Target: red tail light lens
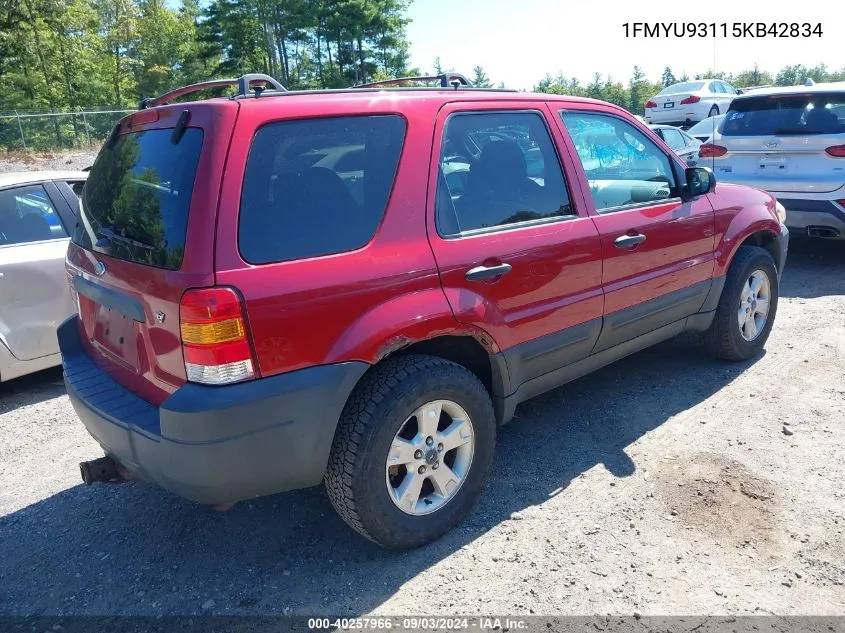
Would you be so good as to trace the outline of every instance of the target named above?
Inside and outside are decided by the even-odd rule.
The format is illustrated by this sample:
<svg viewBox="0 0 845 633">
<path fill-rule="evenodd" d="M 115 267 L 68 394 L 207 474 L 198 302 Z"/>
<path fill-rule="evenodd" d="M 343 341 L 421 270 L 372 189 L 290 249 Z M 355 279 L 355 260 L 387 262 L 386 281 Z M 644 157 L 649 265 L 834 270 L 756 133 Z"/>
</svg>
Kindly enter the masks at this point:
<svg viewBox="0 0 845 633">
<path fill-rule="evenodd" d="M 833 146 L 826 148 L 825 152 L 829 155 L 833 157 L 841 158 L 845 158 L 845 145 L 836 145 L 838 146 Z"/>
<path fill-rule="evenodd" d="M 687 105 L 696 103 L 700 102 L 701 98 L 698 96 L 694 95 L 681 99 L 680 104 L 683 105 Z"/>
<path fill-rule="evenodd" d="M 656 108 L 657 106 L 658 105 L 654 102 L 650 100 L 646 102 L 645 107 L 646 108 Z"/>
<path fill-rule="evenodd" d="M 215 385 L 229 384 L 255 378 L 255 365 L 248 335 L 243 307 L 240 297 L 232 288 L 218 287 L 190 290 L 183 295 L 180 305 L 180 330 L 187 377 L 190 382 Z"/>
<path fill-rule="evenodd" d="M 711 144 L 702 144 L 699 149 L 699 158 L 711 158 L 720 157 L 726 154 L 728 150 L 722 146 Z"/>
</svg>

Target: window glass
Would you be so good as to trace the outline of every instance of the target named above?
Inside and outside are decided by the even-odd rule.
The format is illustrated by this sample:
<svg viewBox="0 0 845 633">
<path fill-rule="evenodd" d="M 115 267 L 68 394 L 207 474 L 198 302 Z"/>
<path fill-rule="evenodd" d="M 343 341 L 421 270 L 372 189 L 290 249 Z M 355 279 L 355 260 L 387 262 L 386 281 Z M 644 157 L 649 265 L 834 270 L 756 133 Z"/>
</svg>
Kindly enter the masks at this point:
<svg viewBox="0 0 845 633">
<path fill-rule="evenodd" d="M 709 92 L 713 93 L 717 93 L 721 92 L 718 82 L 711 82 L 709 85 Z"/>
<path fill-rule="evenodd" d="M 257 264 L 292 260 L 344 252 L 360 248 L 372 239 L 383 216 L 394 180 L 404 140 L 405 120 L 397 115 L 382 116 L 339 117 L 278 122 L 262 126 L 255 135 L 245 170 L 239 222 L 239 248 L 246 261 Z"/>
<path fill-rule="evenodd" d="M 0 245 L 20 244 L 69 237 L 57 212 L 42 185 L 30 185 L 0 191 Z"/>
<path fill-rule="evenodd" d="M 667 145 L 674 150 L 679 150 L 686 147 L 686 142 L 682 134 L 679 130 L 668 128 L 662 128 L 662 135 Z"/>
<path fill-rule="evenodd" d="M 704 82 L 686 82 L 684 83 L 679 83 L 665 88 L 660 92 L 658 96 L 675 94 L 696 92 L 702 89 Z"/>
<path fill-rule="evenodd" d="M 203 131 L 198 128 L 187 128 L 178 144 L 171 143 L 172 129 L 156 129 L 120 135 L 111 143 L 103 147 L 82 190 L 82 204 L 73 240 L 84 248 L 104 252 L 113 257 L 146 265 L 175 270 L 180 268 L 183 258 L 190 204 L 203 140 Z"/>
<path fill-rule="evenodd" d="M 573 212 L 558 158 L 543 117 L 536 112 L 496 112 L 455 114 L 449 118 L 445 127 L 441 153 L 436 215 L 439 233 L 447 235 L 523 222 L 572 216 Z"/>
<path fill-rule="evenodd" d="M 845 134 L 845 92 L 835 93 L 818 92 L 810 94 L 792 94 L 772 95 L 734 99 L 721 125 L 720 133 L 725 136 L 809 135 L 816 134 Z"/>
<path fill-rule="evenodd" d="M 561 112 L 562 118 L 575 146 L 585 172 L 597 212 L 613 210 L 629 205 L 663 201 L 678 196 L 679 192 L 669 157 L 652 141 L 634 126 L 620 118 L 608 115 L 580 112 Z"/>
</svg>

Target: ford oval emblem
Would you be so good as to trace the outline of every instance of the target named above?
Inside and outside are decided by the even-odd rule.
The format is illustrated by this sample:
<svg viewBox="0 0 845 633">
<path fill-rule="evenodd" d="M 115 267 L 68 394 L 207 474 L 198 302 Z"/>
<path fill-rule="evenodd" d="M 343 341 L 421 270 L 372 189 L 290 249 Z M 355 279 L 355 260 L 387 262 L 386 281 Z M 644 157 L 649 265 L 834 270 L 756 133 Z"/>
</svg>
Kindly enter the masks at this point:
<svg viewBox="0 0 845 633">
<path fill-rule="evenodd" d="M 97 276 L 102 276 L 106 271 L 106 266 L 103 262 L 99 261 L 98 260 L 95 266 L 94 271 Z"/>
</svg>

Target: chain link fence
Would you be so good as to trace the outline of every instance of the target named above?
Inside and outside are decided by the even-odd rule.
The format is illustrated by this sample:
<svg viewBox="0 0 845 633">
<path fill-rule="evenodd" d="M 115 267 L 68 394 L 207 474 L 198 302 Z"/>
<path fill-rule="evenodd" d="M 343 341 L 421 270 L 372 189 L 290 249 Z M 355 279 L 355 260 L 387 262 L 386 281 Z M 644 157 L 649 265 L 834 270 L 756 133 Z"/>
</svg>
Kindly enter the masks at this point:
<svg viewBox="0 0 845 633">
<path fill-rule="evenodd" d="M 39 151 L 90 146 L 104 141 L 120 118 L 136 110 L 116 108 L 93 110 L 81 110 L 69 112 L 42 112 L 38 113 L 10 112 L 0 112 L 0 148 L 7 150 L 34 150 Z"/>
</svg>

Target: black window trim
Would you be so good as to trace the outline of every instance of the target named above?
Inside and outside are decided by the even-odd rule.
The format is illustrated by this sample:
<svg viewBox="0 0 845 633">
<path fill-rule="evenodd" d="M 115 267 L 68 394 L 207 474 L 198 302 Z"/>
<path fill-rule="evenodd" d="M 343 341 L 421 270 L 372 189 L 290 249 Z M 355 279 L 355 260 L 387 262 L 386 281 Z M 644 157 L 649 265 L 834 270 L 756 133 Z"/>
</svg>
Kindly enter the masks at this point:
<svg viewBox="0 0 845 633">
<path fill-rule="evenodd" d="M 64 201 L 56 188 L 55 192 L 51 191 L 51 187 L 55 187 L 52 181 L 47 180 L 41 181 L 24 182 L 10 185 L 0 188 L 0 193 L 26 187 L 41 186 L 48 198 L 59 220 L 67 235 L 64 237 L 58 237 L 42 240 L 33 240 L 9 244 L 0 244 L 0 248 L 4 248 L 25 247 L 31 245 L 42 244 L 65 241 L 70 241 L 72 232 L 68 227 L 67 219 L 64 212 L 65 208 Z"/>
<path fill-rule="evenodd" d="M 237 211 L 237 218 L 235 226 L 236 246 L 238 257 L 246 264 L 253 267 L 262 267 L 295 264 L 299 262 L 316 260 L 359 252 L 367 248 L 377 239 L 386 219 L 392 202 L 406 149 L 408 137 L 409 123 L 408 119 L 403 112 L 396 110 L 386 111 L 360 112 L 345 114 L 324 114 L 289 117 L 282 117 L 265 121 L 255 128 L 250 139 L 243 170 L 240 175 L 240 192 Z M 268 126 L 281 123 L 328 119 L 385 117 L 391 116 L 401 119 L 404 125 L 401 145 L 392 183 L 380 218 L 370 239 L 363 244 L 354 248 L 336 252 L 299 258 L 274 260 L 267 262 L 253 262 L 246 258 L 241 249 L 240 236 L 240 228 L 244 189 L 243 185 L 250 154 L 254 141 L 260 130 Z"/>
<path fill-rule="evenodd" d="M 671 170 L 676 182 L 676 186 L 681 195 L 671 197 L 657 201 L 653 201 L 608 207 L 598 210 L 588 186 L 587 192 L 592 202 L 593 211 L 598 215 L 630 210 L 636 210 L 674 202 L 688 202 L 683 193 L 685 186 L 685 175 L 679 158 L 674 152 L 667 154 L 659 145 L 652 143 L 669 161 Z M 562 126 L 571 143 L 571 136 L 563 118 L 563 113 L 580 113 L 593 115 L 610 116 L 628 124 L 636 129 L 640 129 L 626 118 L 616 113 L 604 111 L 578 108 L 559 108 L 558 113 Z M 578 156 L 580 170 L 586 180 L 586 173 Z"/>
<path fill-rule="evenodd" d="M 440 136 L 440 145 L 436 156 L 437 176 L 435 180 L 433 192 L 434 204 L 434 216 L 436 232 L 441 239 L 450 241 L 468 238 L 472 238 L 492 234 L 575 220 L 584 217 L 579 213 L 572 196 L 569 180 L 558 148 L 544 111 L 540 109 L 528 108 L 502 108 L 480 109 L 473 103 L 474 108 L 470 109 L 449 112 L 442 124 Z M 510 224 L 479 228 L 452 234 L 444 235 L 441 229 L 437 207 L 438 190 L 440 186 L 440 178 L 443 141 L 447 127 L 451 119 L 456 116 L 479 114 L 503 114 L 538 114 L 546 129 L 554 152 L 557 158 L 570 206 L 574 213 L 546 218 L 527 220 Z"/>
</svg>

